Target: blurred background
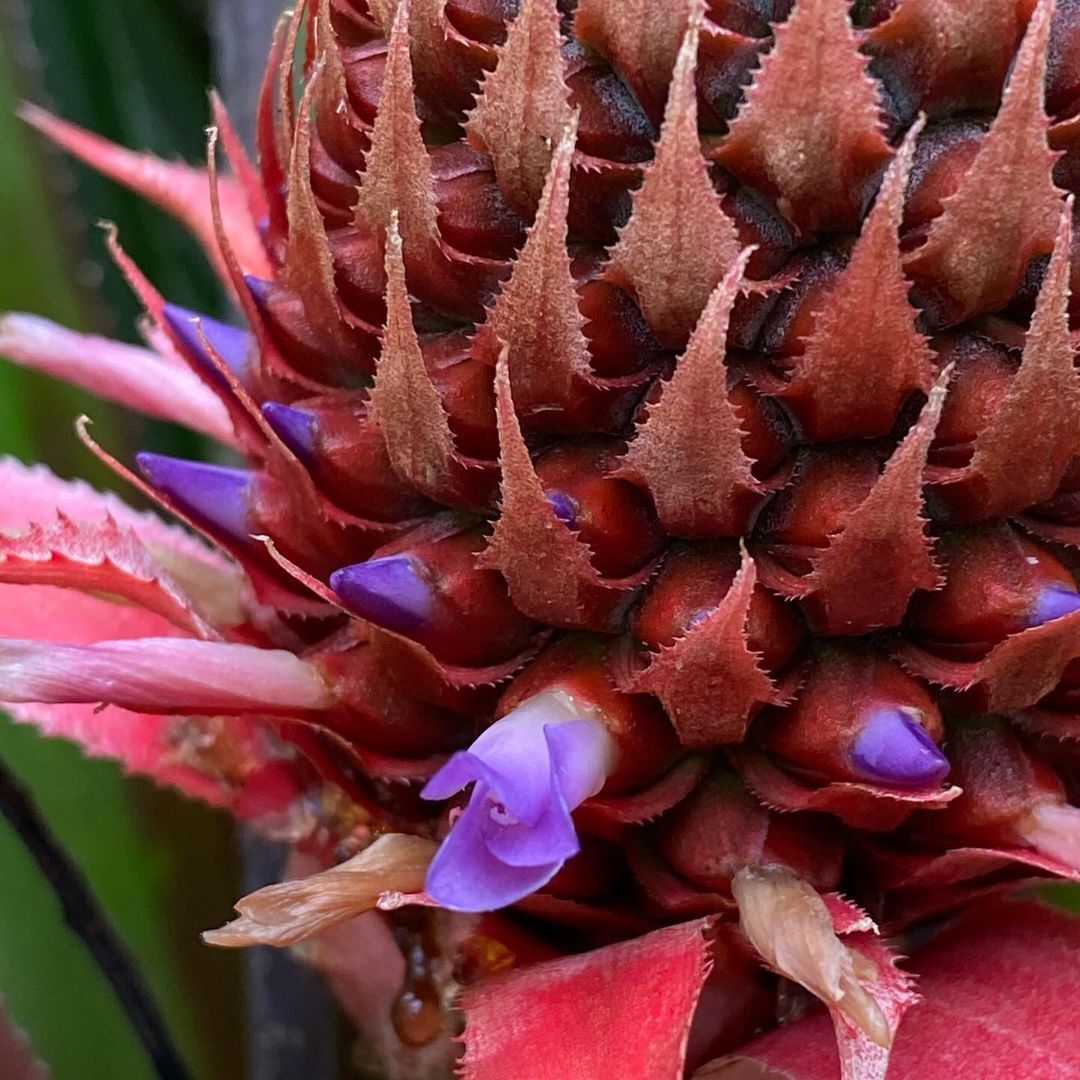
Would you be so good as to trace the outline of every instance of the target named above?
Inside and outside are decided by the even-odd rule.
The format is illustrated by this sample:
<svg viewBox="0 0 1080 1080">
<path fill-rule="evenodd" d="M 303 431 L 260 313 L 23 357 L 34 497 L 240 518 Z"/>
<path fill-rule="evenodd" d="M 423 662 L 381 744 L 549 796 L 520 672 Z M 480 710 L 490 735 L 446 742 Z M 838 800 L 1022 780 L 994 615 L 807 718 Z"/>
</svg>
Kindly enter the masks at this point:
<svg viewBox="0 0 1080 1080">
<path fill-rule="evenodd" d="M 138 308 L 104 254 L 98 220 L 115 221 L 125 246 L 167 298 L 194 309 L 227 316 L 213 278 L 193 243 L 165 216 L 44 146 L 12 113 L 19 99 L 32 99 L 123 144 L 196 161 L 203 157 L 207 87 L 221 85 L 241 125 L 247 128 L 268 35 L 284 0 L 13 0 L 0 0 L 0 308 L 38 312 L 68 325 L 134 341 Z M 238 839 L 227 817 L 123 775 L 112 763 L 87 760 L 72 746 L 45 739 L 0 715 L 0 755 L 31 788 L 51 826 L 85 872 L 145 974 L 195 1078 L 230 1080 L 257 1075 L 245 1043 L 244 956 L 202 946 L 197 932 L 225 921 L 243 888 Z M 58 1080 L 139 1080 L 152 1074 L 125 1017 L 77 939 L 65 928 L 56 899 L 12 832 L 0 821 L 0 993 Z M 139 419 L 5 363 L 0 365 L 0 453 L 46 462 L 61 476 L 84 476 L 99 486 L 116 485 L 74 437 L 72 422 L 84 410 L 94 418 L 97 437 L 125 457 L 140 445 L 195 457 L 200 451 L 188 434 Z"/>
</svg>

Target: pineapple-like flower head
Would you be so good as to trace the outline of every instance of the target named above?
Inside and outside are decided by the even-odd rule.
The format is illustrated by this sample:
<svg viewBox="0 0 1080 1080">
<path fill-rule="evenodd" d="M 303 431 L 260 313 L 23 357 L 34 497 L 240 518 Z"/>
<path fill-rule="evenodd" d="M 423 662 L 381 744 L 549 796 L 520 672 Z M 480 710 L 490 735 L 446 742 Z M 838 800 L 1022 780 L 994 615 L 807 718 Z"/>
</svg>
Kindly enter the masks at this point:
<svg viewBox="0 0 1080 1080">
<path fill-rule="evenodd" d="M 186 529 L 11 460 L 0 465 L 0 697 L 17 715 L 221 806 L 295 846 L 295 877 L 239 901 L 240 919 L 206 936 L 220 945 L 303 943 L 365 1025 L 392 1014 L 396 1027 L 374 1035 L 393 1075 L 428 1076 L 432 1055 L 458 1053 L 467 1080 L 781 1076 L 812 1080 L 950 1075 L 1060 1077 L 1080 1074 L 1074 1023 L 1054 1002 L 1076 1001 L 1078 933 L 1065 915 L 1013 896 L 1018 887 L 1080 877 L 1080 588 L 1080 390 L 1073 192 L 1080 190 L 1080 3 L 1056 0 L 304 0 L 278 26 L 262 95 L 253 161 L 215 96 L 206 170 L 130 152 L 29 106 L 25 118 L 60 145 L 179 216 L 203 242 L 236 315 L 230 324 L 169 303 L 108 233 L 110 253 L 147 310 L 142 347 L 80 335 L 24 313 L 0 320 L 0 352 L 211 439 L 207 462 L 141 453 L 125 465 L 78 425 L 85 444 Z"/>
</svg>

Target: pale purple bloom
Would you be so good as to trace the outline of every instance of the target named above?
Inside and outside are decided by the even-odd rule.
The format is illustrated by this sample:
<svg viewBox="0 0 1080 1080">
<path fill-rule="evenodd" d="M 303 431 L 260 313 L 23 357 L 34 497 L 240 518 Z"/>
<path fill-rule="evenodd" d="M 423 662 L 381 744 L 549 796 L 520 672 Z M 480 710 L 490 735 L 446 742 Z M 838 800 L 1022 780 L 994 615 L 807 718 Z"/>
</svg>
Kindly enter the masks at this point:
<svg viewBox="0 0 1080 1080">
<path fill-rule="evenodd" d="M 563 691 L 549 691 L 533 697 L 483 732 L 467 751 L 457 752 L 429 782 L 421 794 L 428 799 L 445 799 L 474 782 L 471 798 L 437 853 L 428 873 L 427 891 L 442 907 L 462 911 L 489 911 L 512 904 L 546 884 L 580 848 L 570 811 L 601 789 L 610 770 L 613 755 L 612 740 L 603 721 L 577 705 L 572 697 Z"/>
</svg>

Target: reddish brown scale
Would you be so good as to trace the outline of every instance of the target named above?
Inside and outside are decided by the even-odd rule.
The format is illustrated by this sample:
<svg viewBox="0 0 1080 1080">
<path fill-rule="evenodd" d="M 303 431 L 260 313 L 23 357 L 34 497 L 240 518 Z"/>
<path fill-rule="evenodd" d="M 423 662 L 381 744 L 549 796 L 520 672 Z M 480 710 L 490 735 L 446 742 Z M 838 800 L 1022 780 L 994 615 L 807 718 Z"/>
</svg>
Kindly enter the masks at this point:
<svg viewBox="0 0 1080 1080">
<path fill-rule="evenodd" d="M 1032 0 L 881 0 L 870 5 L 862 24 L 872 28 L 865 40 L 864 50 L 876 58 L 870 69 L 884 83 L 886 99 L 895 109 L 893 115 L 907 123 L 919 112 L 935 118 L 966 112 L 993 112 L 999 104 L 1002 86 L 1034 4 Z"/>
<path fill-rule="evenodd" d="M 713 26 L 706 22 L 702 30 L 696 77 L 699 105 L 700 125 L 705 133 L 722 133 L 737 111 L 745 89 L 751 80 L 753 70 L 758 66 L 762 44 L 760 40 Z"/>
<path fill-rule="evenodd" d="M 930 223 L 941 214 L 944 200 L 954 194 L 973 161 L 985 136 L 985 127 L 974 120 L 958 119 L 927 126 L 918 140 L 907 190 L 902 228 L 903 246 L 908 249 L 915 247 L 925 239 Z"/>
<path fill-rule="evenodd" d="M 1062 119 L 1074 116 L 1080 108 L 1080 4 L 1073 0 L 1057 0 L 1051 26 L 1047 57 L 1046 90 L 1046 110 L 1052 118 Z"/>
<path fill-rule="evenodd" d="M 660 853 L 675 870 L 699 888 L 727 894 L 734 873 L 749 865 L 765 864 L 784 867 L 822 892 L 837 888 L 842 868 L 844 845 L 838 821 L 823 814 L 782 814 L 768 810 L 725 765 L 716 765 L 690 796 L 661 820 L 655 830 L 655 843 Z"/>
<path fill-rule="evenodd" d="M 313 413 L 315 451 L 305 460 L 317 483 L 341 508 L 364 518 L 394 522 L 407 520 L 431 513 L 434 506 L 394 473 L 387 453 L 383 434 L 368 413 L 366 394 L 339 394 L 299 401 L 292 404 Z"/>
<path fill-rule="evenodd" d="M 970 462 L 976 437 L 985 427 L 1006 395 L 1017 366 L 1005 348 L 987 339 L 970 335 L 949 335 L 933 342 L 938 361 L 943 367 L 953 363 L 955 368 L 929 457 L 931 466 L 962 467 Z"/>
<path fill-rule="evenodd" d="M 728 591 L 740 567 L 741 557 L 735 542 L 677 544 L 668 553 L 659 572 L 650 585 L 633 618 L 631 630 L 635 637 L 651 649 L 668 646 L 715 608 Z M 805 641 L 805 628 L 794 609 L 759 585 L 754 588 L 747 615 L 745 628 L 747 644 L 751 651 L 759 655 L 765 670 L 775 673 L 786 669 Z"/>
<path fill-rule="evenodd" d="M 358 318 L 374 326 L 383 326 L 386 316 L 384 297 L 385 291 L 385 275 L 383 271 L 383 245 L 369 232 L 350 225 L 329 232 L 328 237 L 335 270 L 334 280 L 340 299 L 344 306 Z"/>
<path fill-rule="evenodd" d="M 349 740 L 385 753 L 403 757 L 423 757 L 462 748 L 475 736 L 476 721 L 413 698 L 391 676 L 375 650 L 349 631 L 333 637 L 309 657 L 333 686 L 341 707 L 319 717 L 319 722 Z"/>
<path fill-rule="evenodd" d="M 1076 587 L 1072 573 L 1053 554 L 1004 523 L 994 523 L 976 528 L 947 533 L 938 542 L 938 556 L 945 570 L 946 584 L 941 591 L 920 596 L 912 603 L 908 624 L 923 646 L 949 659 L 974 660 L 986 654 L 999 641 L 1032 626 L 1043 590 L 1057 585 L 1074 592 Z"/>
<path fill-rule="evenodd" d="M 680 748 L 674 730 L 659 704 L 650 695 L 625 693 L 616 689 L 607 670 L 606 643 L 603 639 L 584 635 L 568 635 L 553 643 L 519 674 L 500 700 L 496 715 L 503 716 L 529 698 L 548 690 L 562 690 L 604 720 L 615 743 L 615 765 L 603 790 L 607 796 L 640 789 L 666 772 L 680 755 Z"/>
<path fill-rule="evenodd" d="M 1070 527 L 1080 526 L 1080 457 L 1074 459 L 1067 469 L 1057 492 L 1053 498 L 1032 508 L 1029 513 L 1034 519 L 1051 522 Z"/>
<path fill-rule="evenodd" d="M 316 334 L 306 313 L 302 299 L 280 284 L 268 282 L 252 284 L 252 293 L 270 337 L 291 365 L 301 374 L 324 384 L 346 386 L 355 385 L 373 372 L 375 358 L 378 353 L 378 340 L 373 331 L 369 333 L 354 327 L 347 327 L 348 336 L 356 344 L 355 352 L 335 354 L 329 351 L 323 335 Z"/>
<path fill-rule="evenodd" d="M 358 170 L 341 165 L 327 146 L 326 140 L 317 132 L 311 142 L 311 186 L 321 213 L 329 228 L 338 228 L 347 224 L 352 218 L 351 209 L 357 193 Z"/>
<path fill-rule="evenodd" d="M 960 796 L 941 809 L 930 813 L 917 813 L 911 820 L 911 829 L 931 846 L 970 845 L 996 847 L 1026 843 L 1016 832 L 1016 826 L 1041 802 L 1064 802 L 1064 787 L 1054 771 L 1040 756 L 1023 743 L 1004 718 L 995 716 L 949 720 L 947 745 L 952 766 L 951 780 L 963 790 Z"/>
<path fill-rule="evenodd" d="M 492 45 L 500 44 L 505 40 L 507 23 L 515 17 L 520 7 L 520 0 L 447 0 L 445 11 L 448 21 L 461 33 L 471 39 Z"/>
<path fill-rule="evenodd" d="M 407 635 L 424 646 L 438 659 L 447 664 L 478 668 L 494 665 L 521 654 L 536 634 L 537 626 L 515 609 L 507 594 L 505 583 L 497 572 L 478 568 L 476 559 L 486 546 L 483 532 L 474 529 L 430 538 L 431 529 L 423 525 L 417 532 L 408 534 L 377 551 L 378 558 L 399 554 L 410 554 L 421 568 L 421 573 L 434 597 L 429 616 Z"/>
<path fill-rule="evenodd" d="M 386 66 L 387 42 L 382 39 L 377 39 L 359 46 L 343 50 L 342 57 L 349 103 L 362 123 L 369 126 L 373 124 L 378 110 L 378 104 Z"/>
<path fill-rule="evenodd" d="M 585 321 L 583 329 L 588 342 L 592 368 L 601 378 L 613 378 L 633 374 L 657 362 L 662 355 L 662 349 L 632 298 L 626 291 L 602 280 L 594 279 L 583 282 L 578 288 L 578 307 Z"/>
<path fill-rule="evenodd" d="M 721 201 L 722 210 L 734 223 L 740 246 L 755 248 L 747 264 L 746 276 L 752 280 L 762 280 L 779 272 L 789 260 L 794 243 L 794 237 L 790 226 L 777 212 L 774 204 L 749 188 L 738 187 L 724 195 Z M 757 298 L 749 296 L 740 299 L 752 300 Z"/>
<path fill-rule="evenodd" d="M 775 358 L 782 371 L 784 367 L 783 360 L 802 354 L 806 340 L 812 333 L 816 319 L 846 262 L 846 255 L 836 248 L 824 248 L 808 255 L 800 265 L 800 272 L 796 281 L 782 292 L 772 307 L 757 341 L 757 348 Z"/>
<path fill-rule="evenodd" d="M 809 450 L 801 452 L 796 464 L 794 484 L 782 491 L 770 502 L 759 521 L 757 531 L 770 555 L 794 574 L 809 573 L 816 555 L 828 545 L 829 538 L 841 532 L 852 512 L 864 501 L 880 475 L 881 455 L 873 449 L 865 447 L 846 447 L 827 451 Z"/>
<path fill-rule="evenodd" d="M 656 557 L 662 549 L 665 537 L 648 498 L 637 486 L 608 475 L 616 468 L 622 444 L 615 440 L 588 440 L 583 442 L 560 444 L 538 457 L 535 463 L 536 472 L 558 514 L 590 549 L 593 566 L 603 577 L 615 579 L 628 577 L 638 572 Z"/>
<path fill-rule="evenodd" d="M 943 722 L 938 706 L 922 682 L 907 674 L 899 664 L 866 647 L 822 644 L 811 662 L 795 703 L 785 708 L 769 707 L 760 714 L 751 733 L 761 746 L 799 774 L 819 783 L 841 780 L 865 782 L 868 775 L 851 759 L 857 740 L 874 715 L 882 711 L 900 711 L 921 726 L 936 744 L 942 740 Z"/>
<path fill-rule="evenodd" d="M 793 0 L 708 0 L 706 9 L 710 20 L 717 25 L 742 34 L 761 38 L 770 36 L 773 24 L 786 20 L 790 14 Z"/>
<path fill-rule="evenodd" d="M 526 224 L 506 201 L 496 181 L 489 156 L 462 143 L 453 143 L 431 150 L 432 170 L 439 213 L 438 221 L 441 237 L 452 247 L 466 254 L 488 259 L 509 260 L 524 242 Z"/>
<path fill-rule="evenodd" d="M 491 367 L 471 357 L 471 346 L 467 330 L 435 335 L 421 342 L 421 346 L 427 371 L 439 394 L 456 447 L 464 455 L 483 460 L 493 460 L 498 457 L 499 445 L 495 413 L 494 374 Z"/>
<path fill-rule="evenodd" d="M 580 111 L 577 147 L 582 152 L 610 162 L 635 163 L 648 161 L 652 156 L 656 131 L 635 97 L 614 71 L 575 40 L 564 45 L 563 54 L 566 65 L 565 79 L 570 95 L 571 106 Z"/>
</svg>

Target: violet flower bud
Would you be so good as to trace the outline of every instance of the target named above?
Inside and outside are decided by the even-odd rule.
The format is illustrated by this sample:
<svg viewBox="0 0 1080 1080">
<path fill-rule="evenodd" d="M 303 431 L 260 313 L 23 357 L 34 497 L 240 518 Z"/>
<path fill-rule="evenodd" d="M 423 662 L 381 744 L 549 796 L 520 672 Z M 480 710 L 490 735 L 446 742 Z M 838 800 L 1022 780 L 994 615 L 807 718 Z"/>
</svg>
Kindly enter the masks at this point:
<svg viewBox="0 0 1080 1080">
<path fill-rule="evenodd" d="M 249 373 L 250 359 L 255 342 L 249 331 L 220 322 L 210 317 L 174 304 L 166 303 L 162 313 L 165 321 L 181 343 L 189 358 L 195 362 L 213 379 L 219 383 L 224 381 L 202 338 L 204 338 L 242 384 L 246 383 Z"/>
<path fill-rule="evenodd" d="M 614 745 L 602 718 L 585 710 L 566 691 L 556 690 L 535 695 L 483 732 L 467 751 L 456 752 L 420 793 L 427 799 L 445 799 L 474 782 L 471 798 L 437 853 L 427 876 L 427 892 L 444 908 L 478 913 L 511 905 L 545 885 L 580 847 L 570 812 L 603 787 L 614 760 Z"/>
<path fill-rule="evenodd" d="M 187 460 L 149 452 L 141 452 L 135 455 L 139 470 L 151 485 L 176 502 L 182 509 L 231 538 L 247 541 L 254 530 L 249 522 L 254 473 L 250 470 Z"/>
</svg>

